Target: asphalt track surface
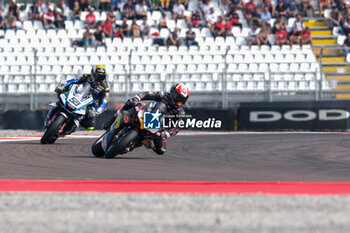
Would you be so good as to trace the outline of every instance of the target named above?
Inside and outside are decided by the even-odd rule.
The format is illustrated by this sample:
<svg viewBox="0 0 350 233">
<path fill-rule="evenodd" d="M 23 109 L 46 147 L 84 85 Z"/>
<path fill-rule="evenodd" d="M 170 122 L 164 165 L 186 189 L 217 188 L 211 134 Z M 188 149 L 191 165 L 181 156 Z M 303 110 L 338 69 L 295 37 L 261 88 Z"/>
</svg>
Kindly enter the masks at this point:
<svg viewBox="0 0 350 233">
<path fill-rule="evenodd" d="M 164 156 L 155 155 L 153 151 L 140 148 L 130 153 L 111 159 L 94 158 L 90 152 L 91 145 L 96 139 L 92 138 L 84 139 L 65 139 L 59 140 L 53 145 L 42 145 L 37 141 L 0 142 L 0 179 L 26 179 L 105 180 L 158 180 L 231 181 L 327 181 L 335 182 L 350 182 L 350 134 L 335 133 L 331 134 L 295 133 L 277 134 L 239 134 L 217 135 L 189 135 L 177 136 L 168 140 L 168 151 Z"/>
</svg>

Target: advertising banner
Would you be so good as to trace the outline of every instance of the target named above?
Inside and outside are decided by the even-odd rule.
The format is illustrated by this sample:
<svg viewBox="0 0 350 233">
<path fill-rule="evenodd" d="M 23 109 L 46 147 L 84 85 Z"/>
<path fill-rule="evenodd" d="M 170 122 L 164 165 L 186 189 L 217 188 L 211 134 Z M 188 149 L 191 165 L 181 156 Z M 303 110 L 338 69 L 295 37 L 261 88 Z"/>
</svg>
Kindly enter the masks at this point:
<svg viewBox="0 0 350 233">
<path fill-rule="evenodd" d="M 350 101 L 319 101 L 317 102 L 287 102 L 261 103 L 242 103 L 239 108 L 238 113 L 238 126 L 239 130 L 303 130 L 307 131 L 318 130 L 347 130 L 349 127 L 350 105 Z"/>
</svg>

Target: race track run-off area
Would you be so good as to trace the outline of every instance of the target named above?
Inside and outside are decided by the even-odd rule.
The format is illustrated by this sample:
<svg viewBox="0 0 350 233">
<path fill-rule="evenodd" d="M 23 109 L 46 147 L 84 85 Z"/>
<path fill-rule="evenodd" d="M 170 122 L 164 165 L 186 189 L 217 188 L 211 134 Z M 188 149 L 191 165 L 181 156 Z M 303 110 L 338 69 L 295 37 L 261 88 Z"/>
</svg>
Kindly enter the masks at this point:
<svg viewBox="0 0 350 233">
<path fill-rule="evenodd" d="M 90 149 L 97 135 L 73 135 L 67 138 L 58 140 L 54 145 L 40 145 L 39 136 L 0 138 L 1 155 L 0 160 L 0 232 L 177 232 L 348 232 L 350 228 L 349 214 L 350 210 L 350 133 L 237 133 L 184 133 L 168 140 L 168 150 L 165 155 L 160 156 L 143 147 L 112 159 L 94 158 Z"/>
<path fill-rule="evenodd" d="M 225 133 L 218 134 L 211 133 L 186 133 L 168 140 L 168 150 L 165 155 L 159 156 L 152 151 L 142 147 L 132 152 L 110 159 L 93 158 L 90 150 L 91 145 L 96 139 L 96 135 L 76 135 L 60 140 L 53 145 L 43 145 L 39 143 L 40 136 L 34 136 L 11 138 L 0 138 L 2 151 L 0 163 L 0 177 L 3 181 L 0 190 L 5 191 L 60 191 L 65 191 L 129 192 L 190 193 L 249 193 L 294 194 L 349 194 L 350 160 L 348 153 L 350 143 L 347 139 L 350 135 L 346 133 Z M 54 184 L 47 180 L 55 180 Z M 11 182 L 5 180 L 17 180 Z M 57 186 L 57 190 L 51 188 Z"/>
</svg>

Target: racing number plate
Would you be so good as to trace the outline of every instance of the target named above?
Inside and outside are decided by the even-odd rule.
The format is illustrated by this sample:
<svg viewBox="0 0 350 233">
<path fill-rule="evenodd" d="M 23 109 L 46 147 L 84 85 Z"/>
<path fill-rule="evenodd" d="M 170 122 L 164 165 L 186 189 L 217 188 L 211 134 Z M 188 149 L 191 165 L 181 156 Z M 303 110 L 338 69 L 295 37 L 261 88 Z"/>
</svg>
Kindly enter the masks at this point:
<svg viewBox="0 0 350 233">
<path fill-rule="evenodd" d="M 78 107 L 81 103 L 77 98 L 73 96 L 73 97 L 68 100 L 68 102 L 74 106 L 74 107 Z"/>
</svg>

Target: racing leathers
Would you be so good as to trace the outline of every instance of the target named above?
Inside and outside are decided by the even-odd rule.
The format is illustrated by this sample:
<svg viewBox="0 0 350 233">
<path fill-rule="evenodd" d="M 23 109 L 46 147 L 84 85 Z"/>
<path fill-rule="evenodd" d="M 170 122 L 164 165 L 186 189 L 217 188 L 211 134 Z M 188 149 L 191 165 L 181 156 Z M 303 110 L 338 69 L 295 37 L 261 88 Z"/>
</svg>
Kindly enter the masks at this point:
<svg viewBox="0 0 350 233">
<path fill-rule="evenodd" d="M 109 96 L 109 86 L 106 80 L 102 82 L 95 82 L 90 74 L 85 74 L 78 79 L 73 79 L 69 80 L 63 85 L 57 87 L 55 91 L 59 94 L 68 91 L 72 84 L 82 84 L 86 82 L 90 84 L 92 97 L 93 97 L 93 102 L 86 108 L 88 109 L 86 114 L 80 122 L 81 126 L 89 130 L 94 129 L 96 116 L 102 113 L 106 108 Z M 56 111 L 57 107 L 53 106 L 48 112 L 46 122 L 47 122 Z"/>
<path fill-rule="evenodd" d="M 123 110 L 127 110 L 135 106 L 138 102 L 147 100 L 154 101 L 158 101 L 162 102 L 167 106 L 165 114 L 167 116 L 171 116 L 171 119 L 176 121 L 181 119 L 179 118 L 185 114 L 184 108 L 180 107 L 175 107 L 171 104 L 170 93 L 164 92 L 143 92 L 138 94 L 133 98 L 128 100 L 123 107 Z M 150 149 L 152 149 L 158 154 L 164 154 L 166 151 L 166 139 L 172 136 L 174 136 L 179 132 L 179 128 L 170 128 L 168 129 L 164 129 L 162 133 L 158 135 L 155 139 L 146 143 L 145 146 Z M 114 121 L 117 115 L 113 115 L 115 116 L 107 122 L 104 127 L 105 129 L 109 127 Z"/>
</svg>

